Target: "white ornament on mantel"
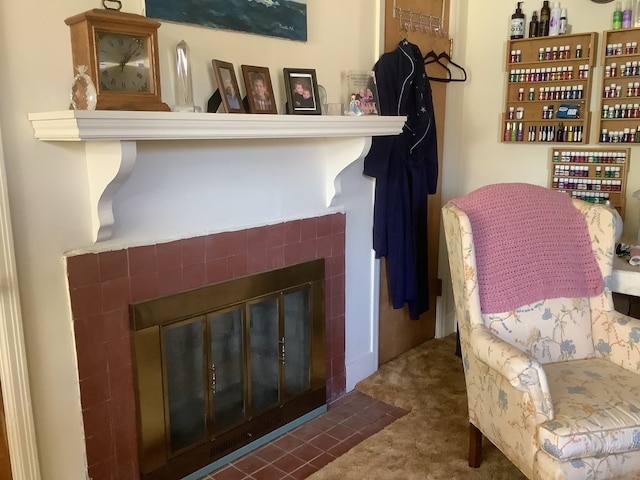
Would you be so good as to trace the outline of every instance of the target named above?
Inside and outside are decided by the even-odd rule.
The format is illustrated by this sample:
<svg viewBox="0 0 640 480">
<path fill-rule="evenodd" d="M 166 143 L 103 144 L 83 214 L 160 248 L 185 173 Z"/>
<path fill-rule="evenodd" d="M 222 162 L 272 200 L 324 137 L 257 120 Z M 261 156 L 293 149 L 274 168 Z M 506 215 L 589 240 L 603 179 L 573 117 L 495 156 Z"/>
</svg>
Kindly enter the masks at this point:
<svg viewBox="0 0 640 480">
<path fill-rule="evenodd" d="M 78 72 L 73 81 L 70 94 L 71 104 L 75 110 L 95 110 L 97 103 L 97 92 L 94 84 L 89 75 L 86 74 L 87 68 L 85 65 L 79 65 L 76 70 Z"/>
<path fill-rule="evenodd" d="M 401 133 L 407 117 L 373 116 L 356 117 L 319 115 L 309 116 L 249 114 L 233 115 L 210 113 L 160 112 L 95 110 L 91 111 L 70 110 L 29 114 L 36 138 L 42 141 L 85 142 L 85 153 L 87 158 L 91 208 L 95 243 L 112 238 L 114 222 L 113 198 L 134 169 L 137 153 L 137 141 L 197 140 L 260 139 L 281 139 L 284 143 L 291 139 L 314 138 L 334 139 L 358 137 L 361 141 L 358 148 L 343 155 L 333 155 L 327 159 L 327 206 L 340 194 L 340 186 L 334 181 L 345 167 L 367 154 L 371 144 L 371 137 L 395 135 Z"/>
<path fill-rule="evenodd" d="M 200 112 L 201 108 L 194 105 L 193 96 L 192 69 L 191 69 L 190 50 L 186 42 L 183 40 L 176 45 L 176 84 L 175 88 L 176 102 L 172 111 L 181 112 Z"/>
</svg>

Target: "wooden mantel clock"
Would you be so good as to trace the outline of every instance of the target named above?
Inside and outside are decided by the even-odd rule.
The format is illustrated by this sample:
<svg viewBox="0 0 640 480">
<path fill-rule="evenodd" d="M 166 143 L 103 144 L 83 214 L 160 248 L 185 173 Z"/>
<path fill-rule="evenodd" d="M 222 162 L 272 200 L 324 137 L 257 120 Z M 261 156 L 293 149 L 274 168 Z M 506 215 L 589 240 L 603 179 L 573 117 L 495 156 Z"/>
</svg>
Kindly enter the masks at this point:
<svg viewBox="0 0 640 480">
<path fill-rule="evenodd" d="M 64 21 L 70 28 L 73 64 L 73 71 L 80 65 L 85 65 L 97 91 L 97 110 L 169 111 L 170 109 L 161 99 L 157 33 L 160 23 L 143 16 L 108 8 L 104 10 L 94 9 L 68 18 Z"/>
</svg>

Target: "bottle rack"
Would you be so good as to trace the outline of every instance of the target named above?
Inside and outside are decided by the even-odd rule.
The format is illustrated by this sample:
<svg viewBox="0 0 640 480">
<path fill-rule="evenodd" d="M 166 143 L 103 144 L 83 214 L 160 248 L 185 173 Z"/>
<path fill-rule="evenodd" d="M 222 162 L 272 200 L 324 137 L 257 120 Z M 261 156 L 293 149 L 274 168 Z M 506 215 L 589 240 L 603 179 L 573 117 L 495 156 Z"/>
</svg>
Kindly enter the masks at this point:
<svg viewBox="0 0 640 480">
<path fill-rule="evenodd" d="M 609 201 L 611 206 L 615 207 L 623 218 L 626 204 L 626 187 L 630 156 L 630 148 L 578 148 L 571 146 L 562 146 L 549 149 L 549 188 L 565 192 L 573 197 L 594 203 L 605 204 Z"/>
<path fill-rule="evenodd" d="M 591 96 L 592 72 L 596 60 L 598 32 L 530 38 L 508 41 L 506 63 L 507 85 L 505 97 L 505 107 L 502 117 L 502 142 L 517 143 L 562 143 L 587 144 L 589 140 L 590 110 L 589 105 Z M 578 118 L 557 118 L 558 110 L 562 104 L 577 106 Z"/>
<path fill-rule="evenodd" d="M 616 143 L 632 144 L 640 143 L 640 50 L 638 45 L 640 41 L 640 28 L 630 28 L 605 31 L 604 34 L 601 57 L 602 71 L 602 85 L 597 143 L 603 144 Z"/>
</svg>

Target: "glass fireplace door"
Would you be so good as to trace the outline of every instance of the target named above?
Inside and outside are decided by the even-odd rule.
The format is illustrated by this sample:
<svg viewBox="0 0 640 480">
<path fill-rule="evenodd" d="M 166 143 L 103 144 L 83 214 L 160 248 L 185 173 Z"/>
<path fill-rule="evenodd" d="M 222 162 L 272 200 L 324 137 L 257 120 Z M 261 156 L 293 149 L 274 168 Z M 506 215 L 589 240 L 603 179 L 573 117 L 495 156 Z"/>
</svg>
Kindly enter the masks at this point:
<svg viewBox="0 0 640 480">
<path fill-rule="evenodd" d="M 208 318 L 209 342 L 208 369 L 210 380 L 209 388 L 211 393 L 211 429 L 214 435 L 240 424 L 245 421 L 244 356 L 243 334 L 244 330 L 243 310 L 240 306 L 228 311 L 210 314 Z"/>
<path fill-rule="evenodd" d="M 324 352 L 325 331 L 324 284 L 324 258 L 216 284 L 130 305 L 130 312 L 134 334 L 137 413 L 140 439 L 140 478 L 146 480 L 164 480 L 168 478 L 181 478 L 326 404 L 326 366 Z"/>
<path fill-rule="evenodd" d="M 166 389 L 165 417 L 167 417 L 169 451 L 174 453 L 207 440 L 205 378 L 205 374 L 203 358 L 204 348 L 204 317 L 197 317 L 186 321 L 179 322 L 163 328 L 164 366 L 164 373 Z"/>
<path fill-rule="evenodd" d="M 165 378 L 167 389 L 168 422 L 170 451 L 175 453 L 219 435 L 311 389 L 311 319 L 308 288 L 304 287 L 265 297 L 163 327 Z"/>
<path fill-rule="evenodd" d="M 249 304 L 249 358 L 250 366 L 249 393 L 251 404 L 251 417 L 277 405 L 280 401 L 279 387 L 280 383 L 280 359 L 281 341 L 279 315 L 279 306 L 280 302 L 278 297 L 268 297 Z"/>
<path fill-rule="evenodd" d="M 311 319 L 309 301 L 309 288 L 284 293 L 283 297 L 284 309 L 284 389 L 286 397 L 292 397 L 311 389 Z"/>
</svg>

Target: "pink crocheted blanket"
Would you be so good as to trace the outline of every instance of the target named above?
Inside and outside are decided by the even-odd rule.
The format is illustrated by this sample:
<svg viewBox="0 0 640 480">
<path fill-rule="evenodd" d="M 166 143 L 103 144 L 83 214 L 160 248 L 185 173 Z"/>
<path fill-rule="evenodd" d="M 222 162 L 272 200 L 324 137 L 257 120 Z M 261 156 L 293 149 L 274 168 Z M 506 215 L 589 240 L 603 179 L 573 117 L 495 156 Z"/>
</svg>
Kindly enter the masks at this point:
<svg viewBox="0 0 640 480">
<path fill-rule="evenodd" d="M 603 277 L 592 250 L 588 229 L 583 215 L 573 206 L 569 195 L 542 187 L 523 183 L 504 183 L 482 187 L 461 198 L 451 201 L 470 218 L 476 257 L 477 275 L 482 313 L 496 313 L 510 311 L 527 304 L 549 298 L 594 296 L 602 292 L 604 285 Z"/>
</svg>

